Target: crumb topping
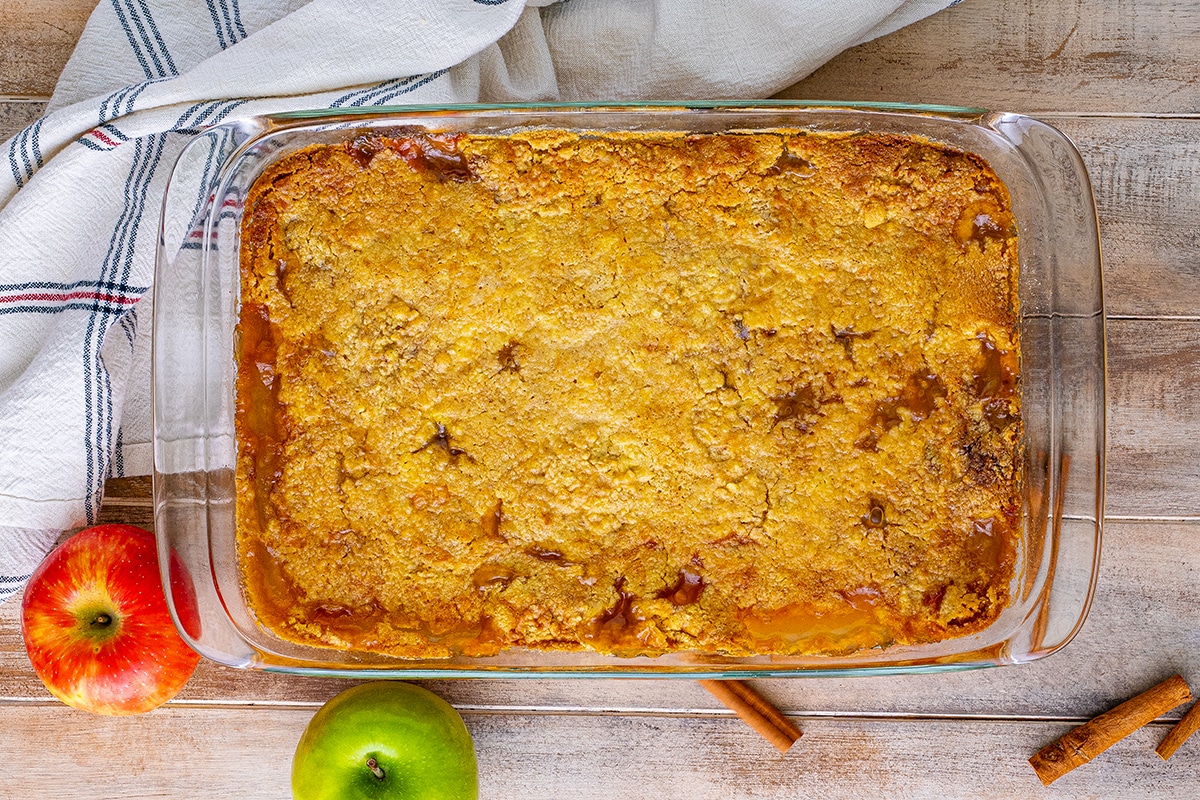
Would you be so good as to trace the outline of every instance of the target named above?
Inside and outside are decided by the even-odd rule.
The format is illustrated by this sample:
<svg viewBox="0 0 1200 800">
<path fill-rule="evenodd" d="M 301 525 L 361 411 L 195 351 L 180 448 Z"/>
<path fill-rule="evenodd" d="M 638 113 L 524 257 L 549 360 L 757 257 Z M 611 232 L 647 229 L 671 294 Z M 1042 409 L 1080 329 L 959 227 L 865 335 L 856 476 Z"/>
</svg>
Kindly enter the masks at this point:
<svg viewBox="0 0 1200 800">
<path fill-rule="evenodd" d="M 503 136 L 445 135 L 404 129 L 298 150 L 270 166 L 248 194 L 242 234 L 242 292 L 237 399 L 238 550 L 250 606 L 263 624 L 284 640 L 418 657 L 491 654 L 514 647 L 619 653 L 838 654 L 965 635 L 985 628 L 1007 603 L 1021 503 L 1016 231 L 1006 189 L 982 159 L 926 140 L 891 135 L 786 131 L 734 134 L 527 132 Z"/>
</svg>

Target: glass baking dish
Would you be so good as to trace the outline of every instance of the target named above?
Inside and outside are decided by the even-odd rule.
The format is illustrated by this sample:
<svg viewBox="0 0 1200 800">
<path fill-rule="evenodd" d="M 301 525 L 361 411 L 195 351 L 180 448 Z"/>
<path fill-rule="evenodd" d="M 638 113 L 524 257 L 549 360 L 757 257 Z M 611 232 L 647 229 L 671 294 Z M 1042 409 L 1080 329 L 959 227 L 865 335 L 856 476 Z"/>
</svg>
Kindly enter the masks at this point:
<svg viewBox="0 0 1200 800">
<path fill-rule="evenodd" d="M 154 294 L 153 355 L 154 513 L 168 599 L 182 635 L 199 653 L 222 664 L 290 673 L 412 678 L 486 676 L 754 677 L 855 675 L 956 670 L 1036 660 L 1064 647 L 1082 626 L 1093 595 L 1100 554 L 1104 501 L 1105 423 L 1105 321 L 1097 222 L 1089 179 L 1077 151 L 1061 133 L 1030 117 L 971 109 L 883 104 L 834 104 L 755 101 L 740 103 L 415 107 L 303 112 L 235 120 L 204 131 L 185 148 L 175 165 L 163 204 Z M 527 128 L 708 132 L 783 129 L 895 133 L 927 138 L 984 157 L 1009 189 L 1019 234 L 1020 388 L 1025 427 L 1023 504 L 1010 605 L 988 628 L 976 634 L 932 644 L 875 649 L 844 656 L 762 656 L 741 659 L 684 652 L 652 658 L 518 650 L 487 657 L 410 660 L 363 652 L 302 646 L 281 640 L 256 623 L 244 600 L 235 549 L 234 339 L 239 307 L 239 233 L 243 199 L 252 182 L 274 159 L 314 142 L 341 141 L 353 131 L 414 125 L 433 131 L 502 133 Z"/>
</svg>

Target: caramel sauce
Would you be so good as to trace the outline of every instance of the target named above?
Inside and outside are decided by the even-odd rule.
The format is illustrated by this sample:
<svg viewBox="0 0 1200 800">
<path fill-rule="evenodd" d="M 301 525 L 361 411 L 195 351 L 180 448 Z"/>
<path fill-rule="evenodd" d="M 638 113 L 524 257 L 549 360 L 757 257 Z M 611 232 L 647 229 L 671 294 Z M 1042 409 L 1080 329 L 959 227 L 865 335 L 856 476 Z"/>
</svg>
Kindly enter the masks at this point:
<svg viewBox="0 0 1200 800">
<path fill-rule="evenodd" d="M 1016 520 L 1016 509 L 1004 509 L 1001 516 L 977 518 L 970 520 L 970 527 L 961 543 L 961 558 L 980 579 L 966 582 L 964 588 L 980 597 L 978 603 L 972 612 L 958 616 L 948 621 L 950 627 L 966 625 L 988 614 L 991 606 L 986 576 L 1010 571 L 1015 557 L 1014 539 L 1011 532 Z M 923 596 L 923 604 L 940 613 L 949 585 L 944 585 L 926 591 Z"/>
<path fill-rule="evenodd" d="M 524 549 L 525 553 L 541 561 L 554 562 L 561 562 L 565 563 L 565 558 L 563 553 L 559 551 L 543 547 L 536 544 L 529 544 Z"/>
<path fill-rule="evenodd" d="M 500 364 L 503 371 L 519 372 L 521 365 L 516 356 L 517 350 L 520 346 L 518 342 L 514 340 L 509 342 L 500 349 L 497 354 L 497 359 Z"/>
<path fill-rule="evenodd" d="M 811 385 L 806 385 L 780 396 L 773 397 L 772 402 L 776 403 L 775 424 L 791 419 L 805 420 L 819 412 L 821 404 L 816 393 Z M 807 430 L 809 425 L 804 422 L 797 422 L 797 428 Z"/>
<path fill-rule="evenodd" d="M 973 382 L 972 391 L 982 401 L 984 415 L 993 431 L 1001 431 L 1019 420 L 1012 401 L 1015 396 L 1018 377 L 1018 358 L 1016 352 L 1000 349 L 985 335 L 980 335 L 982 365 Z"/>
<path fill-rule="evenodd" d="M 445 483 L 427 483 L 416 490 L 410 497 L 410 504 L 416 510 L 423 510 L 436 511 L 443 507 L 450 499 L 449 489 Z"/>
<path fill-rule="evenodd" d="M 806 384 L 781 395 L 770 398 L 776 406 L 774 421 L 775 425 L 788 420 L 793 420 L 795 428 L 799 431 L 809 433 L 820 417 L 822 405 L 843 401 L 840 395 L 821 396 L 811 384 Z"/>
<path fill-rule="evenodd" d="M 692 573 L 686 570 L 680 570 L 675 584 L 658 592 L 656 597 L 669 600 L 674 606 L 684 606 L 696 603 L 707 584 L 700 575 Z"/>
<path fill-rule="evenodd" d="M 973 203 L 963 211 L 954 225 L 953 236 L 960 246 L 965 246 L 971 243 L 977 244 L 982 253 L 988 240 L 1001 242 L 1005 248 L 1008 242 L 1015 234 L 1011 213 L 1001 209 L 995 200 L 988 199 Z"/>
<path fill-rule="evenodd" d="M 1001 431 L 1020 420 L 1018 415 L 1013 412 L 1011 404 L 1002 398 L 995 398 L 985 402 L 983 406 L 984 415 L 992 429 L 996 431 Z"/>
<path fill-rule="evenodd" d="M 395 141 L 395 148 L 401 157 L 417 171 L 434 177 L 440 181 L 451 181 L 460 183 L 477 180 L 477 176 L 471 169 L 467 158 L 457 147 L 463 135 L 459 134 L 433 134 L 420 131 L 414 131 L 408 135 Z"/>
<path fill-rule="evenodd" d="M 248 542 L 246 559 L 254 564 L 255 569 L 247 571 L 247 575 L 257 585 L 253 587 L 254 594 L 267 602 L 272 616 L 286 619 L 289 613 L 288 608 L 295 598 L 296 592 L 290 578 L 286 575 L 282 564 L 265 544 L 256 539 Z"/>
<path fill-rule="evenodd" d="M 869 339 L 874 333 L 874 331 L 857 331 L 852 328 L 839 329 L 835 325 L 831 324 L 830 328 L 834 337 L 843 347 L 846 353 L 847 358 L 853 361 L 854 359 L 852 346 L 855 339 Z"/>
<path fill-rule="evenodd" d="M 1003 564 L 1007 556 L 1009 537 L 1001 534 L 1006 525 L 992 517 L 972 520 L 966 549 L 968 556 L 972 562 L 991 574 Z"/>
<path fill-rule="evenodd" d="M 880 597 L 869 594 L 869 590 L 860 589 L 842 596 L 844 603 L 840 608 L 819 609 L 809 603 L 794 603 L 772 611 L 746 610 L 740 616 L 748 633 L 764 648 L 780 647 L 789 648 L 800 645 L 833 652 L 848 652 L 887 645 L 895 639 L 894 634 L 881 621 L 876 608 Z"/>
<path fill-rule="evenodd" d="M 973 384 L 974 393 L 982 399 L 1013 396 L 1017 381 L 1018 368 L 1016 352 L 999 349 L 986 335 L 979 335 L 979 339 L 984 362 Z"/>
<path fill-rule="evenodd" d="M 916 372 L 911 378 L 903 399 L 903 404 L 908 410 L 914 422 L 919 422 L 929 417 L 935 409 L 937 399 L 946 397 L 947 391 L 943 382 L 936 374 L 929 372 Z"/>
<path fill-rule="evenodd" d="M 861 520 L 866 527 L 875 529 L 887 527 L 884 502 L 875 498 L 870 498 L 868 513 L 862 516 Z"/>
<path fill-rule="evenodd" d="M 871 586 L 861 586 L 850 590 L 841 590 L 837 592 L 851 607 L 859 611 L 869 611 L 877 607 L 883 599 L 883 594 L 878 588 Z"/>
<path fill-rule="evenodd" d="M 477 590 L 482 590 L 488 587 L 497 586 L 501 587 L 506 586 L 516 577 L 516 571 L 504 566 L 495 564 L 483 564 L 473 572 L 473 584 Z"/>
<path fill-rule="evenodd" d="M 354 608 L 334 603 L 323 603 L 312 606 L 311 617 L 329 630 L 336 632 L 339 636 L 353 642 L 371 633 L 385 616 L 384 610 L 373 604 L 365 608 Z"/>
<path fill-rule="evenodd" d="M 1001 241 L 1006 240 L 1011 234 L 1008 226 L 998 221 L 988 214 L 982 213 L 976 215 L 972 221 L 972 229 L 970 240 L 979 243 L 981 251 L 986 240 L 991 239 Z"/>
<path fill-rule="evenodd" d="M 901 423 L 902 418 L 899 412 L 902 407 L 903 397 L 889 397 L 876 403 L 873 409 L 869 425 L 875 435 L 870 440 L 871 446 L 863 449 L 875 449 L 880 435 L 887 432 Z"/>
<path fill-rule="evenodd" d="M 940 611 L 948 586 L 944 584 L 924 592 L 921 603 L 935 612 Z"/>
<path fill-rule="evenodd" d="M 634 606 L 635 596 L 625 591 L 626 579 L 623 575 L 614 581 L 614 588 L 617 593 L 618 598 L 615 604 L 592 619 L 591 630 L 585 637 L 594 640 L 600 640 L 610 645 L 628 644 L 637 626 L 645 621 L 645 617 L 636 611 Z"/>
<path fill-rule="evenodd" d="M 452 444 L 450 435 L 445 425 L 441 423 L 436 423 L 436 433 L 423 445 L 412 453 L 416 454 L 429 448 L 434 447 L 442 449 L 451 457 L 451 461 L 455 461 L 458 457 L 466 455 L 470 458 L 465 450 Z"/>
<path fill-rule="evenodd" d="M 286 435 L 286 426 L 279 402 L 280 379 L 276 373 L 276 335 L 266 307 L 260 304 L 247 303 L 242 306 L 239 329 L 239 372 L 243 375 L 257 375 L 259 380 L 244 380 L 236 398 L 236 414 L 241 423 L 241 444 L 249 469 L 249 477 L 253 486 L 258 529 L 265 530 L 270 516 L 270 494 L 282 477 L 281 452 Z"/>
<path fill-rule="evenodd" d="M 246 571 L 247 579 L 253 584 L 247 587 L 262 603 L 256 610 L 263 624 L 275 625 L 292 618 L 298 613 L 318 621 L 329 631 L 353 644 L 358 644 L 368 637 L 385 617 L 387 613 L 375 603 L 359 607 L 352 607 L 336 603 L 309 603 L 301 594 L 288 574 L 286 564 L 258 539 L 247 542 L 246 557 L 255 567 Z"/>
<path fill-rule="evenodd" d="M 816 174 L 817 170 L 813 164 L 804 158 L 794 155 L 785 149 L 773 165 L 766 170 L 765 174 L 774 176 L 784 174 L 795 175 L 799 177 L 810 177 Z"/>
<path fill-rule="evenodd" d="M 431 133 L 419 128 L 402 128 L 390 131 L 389 136 L 367 133 L 360 134 L 345 145 L 346 150 L 355 160 L 361 168 L 367 168 L 378 154 L 386 150 L 392 150 L 405 160 L 413 170 L 432 177 L 441 182 L 450 181 L 460 183 L 477 180 L 478 176 L 471 168 L 467 157 L 458 149 L 463 134 Z"/>
<path fill-rule="evenodd" d="M 368 167 L 375 156 L 387 148 L 386 140 L 376 134 L 364 133 L 353 138 L 346 146 L 347 152 L 353 157 L 360 167 L 364 169 Z"/>
<path fill-rule="evenodd" d="M 497 499 L 492 509 L 484 513 L 481 517 L 481 526 L 484 536 L 490 538 L 495 539 L 506 540 L 500 530 L 504 518 L 503 511 L 503 499 Z"/>
<path fill-rule="evenodd" d="M 918 371 L 911 376 L 901 394 L 883 399 L 875 404 L 867 431 L 856 442 L 856 446 L 864 450 L 877 451 L 879 440 L 883 434 L 900 424 L 903 419 L 901 411 L 907 411 L 912 421 L 918 423 L 929 417 L 936 409 L 938 399 L 946 397 L 947 391 L 940 377 L 933 373 L 925 371 Z"/>
</svg>

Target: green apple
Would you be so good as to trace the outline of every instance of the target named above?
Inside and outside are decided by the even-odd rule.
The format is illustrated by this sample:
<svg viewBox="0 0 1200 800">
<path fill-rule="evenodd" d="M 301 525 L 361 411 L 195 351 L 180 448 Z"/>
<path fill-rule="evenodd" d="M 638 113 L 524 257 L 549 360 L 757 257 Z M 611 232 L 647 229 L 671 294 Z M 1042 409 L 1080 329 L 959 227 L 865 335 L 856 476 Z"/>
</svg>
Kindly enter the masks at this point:
<svg viewBox="0 0 1200 800">
<path fill-rule="evenodd" d="M 295 800 L 347 800 L 353 798 L 403 798 L 407 800 L 478 800 L 478 773 L 472 737 L 456 710 L 443 699 L 413 684 L 394 681 L 377 681 L 352 687 L 329 700 L 311 720 L 299 742 L 292 764 L 292 787 Z"/>
</svg>

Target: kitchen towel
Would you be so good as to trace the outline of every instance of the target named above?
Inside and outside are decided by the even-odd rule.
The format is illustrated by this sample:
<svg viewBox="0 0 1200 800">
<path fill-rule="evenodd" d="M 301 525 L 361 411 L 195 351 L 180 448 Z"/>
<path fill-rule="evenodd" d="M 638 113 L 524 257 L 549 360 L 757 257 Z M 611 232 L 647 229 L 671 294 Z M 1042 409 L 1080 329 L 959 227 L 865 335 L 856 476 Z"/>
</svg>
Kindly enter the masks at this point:
<svg viewBox="0 0 1200 800">
<path fill-rule="evenodd" d="M 106 478 L 151 472 L 149 314 L 157 223 L 166 176 L 178 152 L 199 129 L 239 116 L 311 108 L 470 102 L 764 98 L 796 82 L 841 50 L 895 30 L 954 3 L 949 0 L 399 0 L 385 3 L 336 0 L 100 0 L 60 79 L 45 116 L 2 145 L 8 169 L 0 172 L 0 548 L 0 601 L 18 592 L 62 531 L 96 522 Z"/>
</svg>

